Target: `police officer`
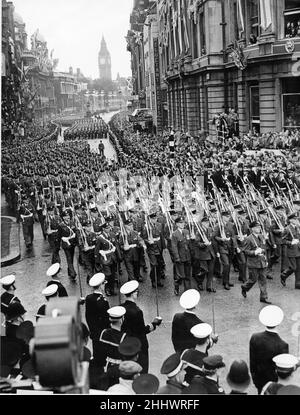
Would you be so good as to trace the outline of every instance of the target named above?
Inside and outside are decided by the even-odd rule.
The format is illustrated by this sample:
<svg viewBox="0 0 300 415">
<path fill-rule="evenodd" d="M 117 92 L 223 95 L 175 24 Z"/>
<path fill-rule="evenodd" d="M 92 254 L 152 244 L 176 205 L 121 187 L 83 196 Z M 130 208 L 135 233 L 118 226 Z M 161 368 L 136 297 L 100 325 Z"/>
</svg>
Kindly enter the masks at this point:
<svg viewBox="0 0 300 415">
<path fill-rule="evenodd" d="M 101 354 L 101 349 L 100 351 L 100 356 L 98 352 L 98 347 L 100 335 L 103 329 L 109 328 L 109 316 L 107 311 L 110 307 L 108 302 L 104 295 L 105 283 L 105 275 L 102 273 L 97 273 L 91 278 L 89 282 L 89 286 L 93 289 L 93 293 L 86 296 L 85 302 L 86 310 L 85 315 L 87 324 L 90 331 L 90 336 L 92 340 L 93 348 L 93 353 L 94 359 L 98 362 L 100 367 L 103 368 L 104 363 Z"/>
<path fill-rule="evenodd" d="M 149 346 L 147 338 L 147 334 L 153 331 L 161 324 L 162 320 L 160 317 L 156 317 L 150 324 L 146 325 L 144 321 L 143 311 L 136 305 L 139 284 L 136 280 L 132 280 L 122 285 L 120 290 L 121 294 L 125 295 L 126 301 L 121 304 L 126 310 L 124 321 L 122 328 L 122 330 L 131 336 L 136 337 L 141 341 L 142 347 L 138 362 L 140 363 L 143 368 L 143 373 L 147 373 L 149 365 L 149 354 L 148 352 Z"/>
</svg>

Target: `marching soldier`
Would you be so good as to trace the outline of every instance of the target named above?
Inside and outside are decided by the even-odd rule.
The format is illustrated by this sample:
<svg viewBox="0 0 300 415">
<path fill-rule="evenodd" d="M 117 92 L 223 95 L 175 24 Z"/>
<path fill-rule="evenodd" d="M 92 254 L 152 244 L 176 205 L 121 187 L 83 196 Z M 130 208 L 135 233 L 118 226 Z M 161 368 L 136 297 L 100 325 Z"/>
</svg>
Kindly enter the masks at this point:
<svg viewBox="0 0 300 415">
<path fill-rule="evenodd" d="M 93 232 L 93 227 L 91 221 L 87 220 L 86 222 L 82 222 L 82 224 L 78 224 L 76 229 L 77 239 L 82 258 L 83 265 L 85 266 L 87 273 L 87 284 L 91 278 L 94 274 L 95 268 L 95 248 L 97 240 L 97 236 L 95 232 Z"/>
<path fill-rule="evenodd" d="M 139 283 L 134 280 L 123 284 L 120 290 L 121 294 L 125 295 L 126 301 L 120 305 L 126 309 L 125 319 L 123 325 L 121 329 L 130 336 L 137 337 L 141 341 L 142 345 L 141 353 L 140 353 L 138 361 L 143 368 L 143 373 L 147 373 L 149 366 L 149 357 L 148 350 L 149 346 L 147 338 L 147 334 L 153 331 L 161 324 L 162 320 L 160 317 L 156 317 L 149 325 L 145 325 L 143 313 L 141 309 L 136 304 L 138 292 Z"/>
<path fill-rule="evenodd" d="M 33 206 L 26 196 L 22 202 L 19 209 L 19 216 L 21 220 L 22 224 L 23 234 L 25 242 L 27 248 L 31 248 L 33 243 L 34 235 L 34 210 Z"/>
<path fill-rule="evenodd" d="M 105 329 L 109 327 L 109 316 L 107 312 L 110 307 L 108 302 L 104 295 L 105 279 L 105 275 L 102 273 L 97 273 L 91 278 L 89 282 L 89 286 L 93 288 L 93 293 L 88 295 L 85 300 L 86 311 L 85 314 L 86 321 L 90 332 L 90 336 L 92 340 L 93 348 L 93 356 L 99 367 L 103 368 L 104 364 L 101 352 L 101 348 L 99 351 L 99 340 L 101 332 Z"/>
<path fill-rule="evenodd" d="M 66 258 L 68 266 L 68 274 L 74 281 L 77 275 L 73 265 L 74 259 L 74 255 L 76 243 L 75 225 L 67 211 L 62 213 L 62 221 L 59 225 L 59 236 L 61 240 L 61 245 L 65 253 Z"/>
<path fill-rule="evenodd" d="M 61 221 L 60 217 L 54 214 L 54 204 L 51 202 L 47 207 L 47 213 L 45 222 L 45 232 L 48 236 L 48 240 L 52 254 L 52 264 L 59 262 L 61 262 L 59 253 L 61 241 L 59 230 L 59 225 Z"/>
<path fill-rule="evenodd" d="M 163 287 L 163 283 L 161 282 L 161 278 L 163 274 L 164 261 L 162 256 L 164 247 L 163 230 L 163 225 L 156 221 L 156 213 L 151 213 L 149 216 L 150 220 L 148 224 L 143 227 L 142 236 L 146 244 L 147 248 L 147 252 L 149 259 L 151 268 L 150 272 L 150 276 L 153 288 L 155 288 L 157 283 L 157 287 Z M 147 216 L 144 220 L 147 221 Z"/>
<path fill-rule="evenodd" d="M 238 280 L 242 282 L 246 282 L 247 277 L 246 275 L 247 271 L 247 267 L 246 258 L 244 251 L 244 243 L 247 236 L 249 235 L 250 231 L 249 227 L 249 223 L 246 218 L 246 213 L 241 206 L 238 209 L 238 213 L 237 222 L 234 226 L 234 230 L 236 241 L 236 258 L 239 275 Z"/>
<path fill-rule="evenodd" d="M 132 280 L 136 280 L 142 282 L 143 280 L 140 274 L 140 255 L 138 249 L 141 245 L 145 250 L 146 248 L 144 241 L 138 234 L 139 233 L 134 230 L 132 221 L 129 219 L 124 221 L 125 235 L 120 235 L 120 244 L 127 273 L 128 281 Z"/>
<path fill-rule="evenodd" d="M 294 273 L 295 275 L 295 289 L 300 289 L 300 226 L 299 219 L 296 213 L 291 213 L 288 217 L 289 223 L 284 231 L 283 238 L 284 242 L 287 246 L 287 250 L 288 266 L 281 273 L 281 283 L 285 288 L 287 278 Z"/>
<path fill-rule="evenodd" d="M 185 225 L 184 219 L 179 217 L 175 221 L 177 229 L 173 232 L 171 240 L 172 248 L 172 252 L 174 256 L 175 265 L 176 269 L 176 279 L 174 283 L 175 287 L 174 288 L 175 295 L 179 295 L 179 287 L 182 282 L 184 283 L 184 290 L 190 289 L 191 281 L 191 260 L 190 241 L 189 230 L 184 229 Z"/>
<path fill-rule="evenodd" d="M 222 276 L 224 289 L 229 290 L 234 285 L 230 281 L 230 270 L 232 254 L 237 245 L 235 237 L 232 223 L 230 223 L 230 214 L 227 210 L 222 212 L 222 217 L 219 224 L 216 227 L 213 234 L 218 246 L 217 251 L 217 256 L 219 256 L 222 267 Z"/>
<path fill-rule="evenodd" d="M 271 304 L 268 300 L 266 275 L 268 266 L 266 254 L 266 245 L 265 240 L 261 232 L 261 225 L 256 221 L 252 221 L 249 226 L 251 230 L 251 234 L 246 238 L 245 242 L 244 251 L 247 257 L 247 263 L 249 271 L 249 278 L 241 287 L 243 297 L 246 298 L 247 296 L 247 292 L 258 282 L 260 290 L 260 301 L 267 304 Z"/>
<path fill-rule="evenodd" d="M 197 286 L 200 291 L 203 291 L 203 282 L 206 277 L 206 290 L 209 292 L 216 292 L 213 279 L 214 275 L 215 259 L 216 255 L 215 250 L 212 244 L 213 239 L 212 236 L 212 230 L 209 225 L 209 220 L 206 215 L 201 218 L 201 223 L 199 223 L 198 230 L 196 228 L 196 233 L 191 234 L 191 246 L 193 262 L 193 275 L 197 283 Z"/>
<path fill-rule="evenodd" d="M 97 239 L 95 250 L 95 258 L 96 270 L 104 273 L 106 278 L 107 284 L 106 291 L 106 295 L 111 296 L 115 295 L 114 288 L 116 276 L 117 266 L 116 248 L 111 241 L 107 230 L 108 228 L 108 222 L 104 222 L 101 227 L 101 231 L 100 235 Z"/>
</svg>

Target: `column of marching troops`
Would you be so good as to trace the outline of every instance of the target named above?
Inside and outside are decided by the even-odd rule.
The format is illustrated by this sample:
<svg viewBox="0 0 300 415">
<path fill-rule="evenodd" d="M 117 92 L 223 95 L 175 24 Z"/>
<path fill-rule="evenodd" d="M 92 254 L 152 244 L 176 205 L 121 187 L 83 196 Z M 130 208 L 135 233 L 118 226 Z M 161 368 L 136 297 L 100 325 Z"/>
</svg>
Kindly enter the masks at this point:
<svg viewBox="0 0 300 415">
<path fill-rule="evenodd" d="M 98 118 L 80 120 L 76 122 L 69 128 L 64 132 L 64 136 L 65 140 L 86 139 L 94 139 L 107 138 L 108 129 L 107 125 L 102 118 L 96 117 Z"/>
<path fill-rule="evenodd" d="M 276 262 L 280 262 L 280 281 L 284 288 L 288 278 L 295 273 L 295 289 L 300 289 L 300 226 L 299 222 L 300 200 L 298 188 L 287 186 L 287 191 L 269 188 L 263 195 L 247 180 L 238 190 L 227 183 L 227 192 L 211 183 L 211 192 L 206 194 L 194 183 L 192 187 L 182 191 L 182 181 L 171 188 L 171 208 L 162 192 L 156 200 L 150 183 L 144 188 L 129 190 L 127 196 L 132 202 L 130 206 L 121 206 L 120 199 L 111 200 L 103 207 L 112 188 L 111 177 L 116 178 L 117 166 L 110 166 L 103 156 L 89 153 L 87 142 L 59 145 L 52 143 L 5 155 L 4 160 L 5 181 L 4 188 L 8 200 L 14 207 L 22 224 L 26 247 L 32 249 L 34 221 L 39 219 L 44 237 L 49 243 L 52 254 L 52 265 L 47 272 L 50 279 L 43 293 L 46 299 L 67 294 L 59 279 L 61 249 L 65 253 L 70 278 L 75 280 L 77 276 L 74 264 L 75 246 L 79 247 L 78 260 L 85 268 L 87 282 L 94 292 L 81 301 L 86 305 L 86 319 L 93 345 L 91 369 L 99 379 L 93 380 L 99 389 L 125 390 L 136 373 L 148 373 L 148 346 L 147 335 L 161 325 L 161 318 L 157 315 L 149 325 L 145 324 L 142 311 L 136 304 L 139 284 L 144 281 L 140 271 L 147 272 L 146 253 L 149 259 L 151 284 L 154 289 L 163 287 L 167 272 L 163 253 L 167 248 L 173 265 L 174 294 L 178 295 L 183 288 L 180 303 L 186 311 L 180 316 L 175 316 L 172 325 L 172 339 L 176 353 L 165 361 L 161 371 L 169 377 L 166 394 L 174 387 L 178 394 L 191 384 L 193 393 L 223 393 L 216 380 L 218 371 L 224 364 L 220 356 L 206 356 L 208 350 L 218 339 L 210 327 L 195 315 L 195 308 L 200 298 L 199 291 L 216 292 L 218 278 L 226 291 L 232 287 L 231 266 L 238 271 L 241 284 L 241 295 L 245 296 L 257 281 L 260 289 L 260 301 L 269 304 L 266 281 L 275 277 L 272 271 Z M 279 379 L 272 358 L 289 351 L 287 345 L 278 340 L 266 355 L 254 350 L 250 367 L 253 381 L 260 393 L 265 383 Z M 1 280 L 6 291 L 1 295 L 1 309 L 6 317 L 6 335 L 13 338 L 26 310 L 14 295 L 15 276 L 8 276 Z M 283 317 L 276 307 L 260 319 L 270 333 L 281 322 Z M 127 300 L 118 307 L 110 308 L 106 297 L 116 295 L 116 286 Z M 268 356 L 268 375 L 259 369 L 259 362 L 253 363 L 258 355 Z M 112 175 L 106 183 L 98 180 L 99 174 L 109 170 Z M 46 303 L 37 311 L 37 318 L 43 318 Z M 280 365 L 289 365 L 293 359 L 289 356 L 280 361 Z M 127 282 L 121 286 L 120 279 L 125 267 Z M 205 355 L 198 365 L 199 357 L 192 350 L 201 351 Z M 197 290 L 191 289 L 192 278 L 196 281 Z M 116 382 L 120 378 L 125 380 L 122 385 Z M 189 374 L 190 369 L 195 369 L 197 373 Z M 270 344 L 267 338 L 263 344 Z"/>
</svg>

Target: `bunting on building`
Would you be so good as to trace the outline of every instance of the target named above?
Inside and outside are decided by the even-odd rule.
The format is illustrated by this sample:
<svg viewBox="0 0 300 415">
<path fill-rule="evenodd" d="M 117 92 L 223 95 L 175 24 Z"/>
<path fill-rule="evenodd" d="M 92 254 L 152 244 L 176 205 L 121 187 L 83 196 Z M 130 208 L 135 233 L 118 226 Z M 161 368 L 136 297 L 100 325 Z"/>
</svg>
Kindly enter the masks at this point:
<svg viewBox="0 0 300 415">
<path fill-rule="evenodd" d="M 243 49 L 243 47 L 239 43 L 235 41 L 234 45 L 232 47 L 232 51 L 229 55 L 229 57 L 231 57 L 237 67 L 241 70 L 245 70 L 247 66 L 247 59 L 244 54 Z"/>
<path fill-rule="evenodd" d="M 271 0 L 260 0 L 260 9 L 261 27 L 264 32 L 272 26 L 272 19 L 271 4 Z"/>
</svg>

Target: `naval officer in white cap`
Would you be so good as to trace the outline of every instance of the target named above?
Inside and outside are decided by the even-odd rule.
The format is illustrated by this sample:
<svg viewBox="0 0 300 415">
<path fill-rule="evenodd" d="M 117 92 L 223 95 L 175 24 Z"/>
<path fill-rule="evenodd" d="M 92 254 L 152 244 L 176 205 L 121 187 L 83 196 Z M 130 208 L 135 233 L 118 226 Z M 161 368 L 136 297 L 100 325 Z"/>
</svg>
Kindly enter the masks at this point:
<svg viewBox="0 0 300 415">
<path fill-rule="evenodd" d="M 191 348 L 184 351 L 181 356 L 181 360 L 187 364 L 185 381 L 190 384 L 194 376 L 203 374 L 203 360 L 208 354 L 208 350 L 213 346 L 214 342 L 212 335 L 213 328 L 209 324 L 205 323 L 199 323 L 191 328 L 190 332 L 195 339 L 196 344 L 195 348 Z"/>
<path fill-rule="evenodd" d="M 15 296 L 15 292 L 16 288 L 15 283 L 15 275 L 11 274 L 4 277 L 0 279 L 0 282 L 4 291 L 1 295 L 1 313 L 3 313 L 5 317 L 6 315 L 9 304 L 16 301 L 20 303 L 21 302 L 18 297 Z"/>
<path fill-rule="evenodd" d="M 59 263 L 53 263 L 48 269 L 46 273 L 47 277 L 51 277 L 51 279 L 47 284 L 47 286 L 54 284 L 56 284 L 58 287 L 58 297 L 64 297 L 68 296 L 67 292 L 65 288 L 59 279 L 60 265 Z"/>
<path fill-rule="evenodd" d="M 151 324 L 145 325 L 144 319 L 143 312 L 136 304 L 139 284 L 137 280 L 132 280 L 122 285 L 120 292 L 125 296 L 126 300 L 122 305 L 126 310 L 126 312 L 122 329 L 125 332 L 130 336 L 137 337 L 141 341 L 142 345 L 141 351 L 139 355 L 138 363 L 142 366 L 143 370 L 142 373 L 148 373 L 149 363 L 149 354 L 148 352 L 149 346 L 147 338 L 147 334 L 155 330 L 157 326 L 161 325 L 162 320 L 160 316 L 155 317 Z"/>
<path fill-rule="evenodd" d="M 93 348 L 93 357 L 98 367 L 103 369 L 105 362 L 101 355 L 101 351 L 99 348 L 99 340 L 100 334 L 104 329 L 109 328 L 109 316 L 107 312 L 110 307 L 108 302 L 104 295 L 105 289 L 105 275 L 102 273 L 96 273 L 89 281 L 89 286 L 93 289 L 93 293 L 86 296 L 85 303 L 86 307 L 86 311 L 85 315 L 87 324 L 90 331 L 90 336 L 92 340 Z"/>
<path fill-rule="evenodd" d="M 99 342 L 99 346 L 102 350 L 104 360 L 106 361 L 105 372 L 113 365 L 118 365 L 121 363 L 122 359 L 121 353 L 119 351 L 119 347 L 121 343 L 126 338 L 126 333 L 122 329 L 122 325 L 124 321 L 124 316 L 126 312 L 125 308 L 121 306 L 117 306 L 110 308 L 107 312 L 109 316 L 110 328 L 105 329 L 101 332 Z"/>
<path fill-rule="evenodd" d="M 276 355 L 289 352 L 289 346 L 286 342 L 282 340 L 277 331 L 277 326 L 279 326 L 284 318 L 284 314 L 280 307 L 273 305 L 269 305 L 262 309 L 259 315 L 259 320 L 265 327 L 265 331 L 263 332 L 253 334 L 250 340 L 250 369 L 253 381 L 257 389 L 259 394 L 266 383 L 270 381 L 276 382 L 278 378 L 273 360 L 272 360 Z"/>
<path fill-rule="evenodd" d="M 58 285 L 54 284 L 52 284 L 48 286 L 42 291 L 43 296 L 44 295 L 47 302 L 50 301 L 51 298 L 58 297 Z M 36 320 L 37 322 L 39 318 L 44 317 L 45 317 L 46 309 L 47 304 L 45 302 L 38 310 L 37 314 L 36 315 Z"/>
<path fill-rule="evenodd" d="M 297 370 L 300 365 L 300 362 L 298 358 L 290 354 L 285 354 L 285 353 L 276 356 L 272 359 L 275 365 L 275 370 L 278 377 L 278 382 L 268 382 L 262 390 L 261 395 L 276 395 L 281 387 L 289 385 L 300 385 L 300 374 Z"/>
<path fill-rule="evenodd" d="M 184 312 L 176 313 L 173 319 L 172 324 L 172 341 L 175 351 L 176 352 L 181 354 L 184 350 L 194 348 L 196 344 L 195 338 L 190 331 L 192 327 L 203 322 L 196 314 L 196 308 L 199 303 L 200 299 L 200 292 L 194 289 L 189 289 L 182 294 L 179 301 L 180 305 L 184 310 Z"/>
</svg>

